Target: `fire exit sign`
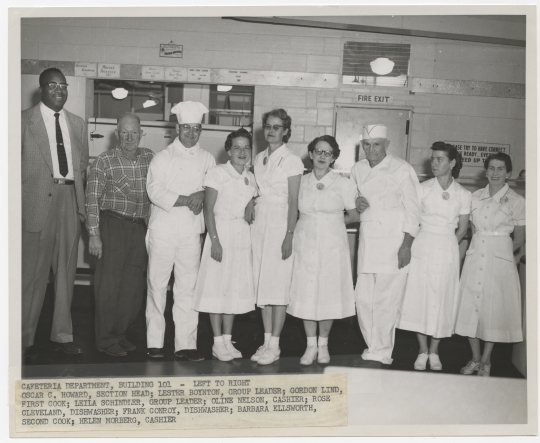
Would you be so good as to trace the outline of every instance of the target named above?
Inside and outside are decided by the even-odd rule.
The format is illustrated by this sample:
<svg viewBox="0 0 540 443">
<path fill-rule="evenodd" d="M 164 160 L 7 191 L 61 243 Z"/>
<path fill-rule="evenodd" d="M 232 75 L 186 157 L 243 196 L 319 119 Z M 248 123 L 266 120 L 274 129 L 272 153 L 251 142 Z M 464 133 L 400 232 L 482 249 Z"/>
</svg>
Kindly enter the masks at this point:
<svg viewBox="0 0 540 443">
<path fill-rule="evenodd" d="M 374 95 L 362 94 L 358 94 L 356 98 L 357 102 L 362 103 L 366 103 L 373 104 L 371 103 L 380 104 L 388 104 L 393 102 L 393 98 L 392 96 L 382 95 Z"/>
</svg>

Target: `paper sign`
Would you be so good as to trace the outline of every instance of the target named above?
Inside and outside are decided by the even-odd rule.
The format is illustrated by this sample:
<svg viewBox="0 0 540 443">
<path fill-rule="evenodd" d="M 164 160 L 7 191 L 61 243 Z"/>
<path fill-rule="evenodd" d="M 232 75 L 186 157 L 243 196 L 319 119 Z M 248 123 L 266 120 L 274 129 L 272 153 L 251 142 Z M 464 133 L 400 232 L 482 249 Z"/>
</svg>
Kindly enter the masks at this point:
<svg viewBox="0 0 540 443">
<path fill-rule="evenodd" d="M 84 77 L 97 77 L 97 63 L 82 63 L 78 62 L 76 63 L 75 64 L 75 76 Z"/>
<path fill-rule="evenodd" d="M 98 77 L 103 78 L 120 78 L 120 64 L 99 63 L 98 66 Z"/>
<path fill-rule="evenodd" d="M 186 81 L 187 79 L 187 68 L 170 67 L 166 67 L 165 70 L 165 80 L 170 81 Z"/>
<path fill-rule="evenodd" d="M 484 160 L 490 155 L 498 152 L 502 152 L 508 154 L 510 153 L 510 144 L 502 144 L 469 142 L 451 141 L 445 141 L 445 143 L 455 146 L 462 155 L 463 166 L 467 166 L 484 167 Z"/>
<path fill-rule="evenodd" d="M 164 80 L 164 67 L 158 66 L 142 66 L 142 79 L 145 80 Z"/>
</svg>

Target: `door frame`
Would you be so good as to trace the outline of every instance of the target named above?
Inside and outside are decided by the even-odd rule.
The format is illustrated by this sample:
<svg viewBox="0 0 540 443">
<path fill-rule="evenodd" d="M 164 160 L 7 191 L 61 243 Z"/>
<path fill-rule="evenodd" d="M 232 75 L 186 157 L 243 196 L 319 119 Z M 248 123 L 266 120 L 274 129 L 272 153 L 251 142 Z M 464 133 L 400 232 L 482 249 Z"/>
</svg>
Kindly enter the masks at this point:
<svg viewBox="0 0 540 443">
<path fill-rule="evenodd" d="M 352 108 L 375 109 L 393 110 L 398 111 L 398 110 L 410 112 L 410 115 L 408 132 L 406 135 L 406 161 L 409 162 L 410 154 L 410 149 L 412 129 L 413 124 L 414 108 L 413 106 L 397 105 L 384 105 L 380 106 L 376 105 L 369 105 L 350 103 L 334 103 L 334 113 L 332 125 L 332 132 L 334 137 L 336 137 L 337 115 L 339 108 Z"/>
</svg>

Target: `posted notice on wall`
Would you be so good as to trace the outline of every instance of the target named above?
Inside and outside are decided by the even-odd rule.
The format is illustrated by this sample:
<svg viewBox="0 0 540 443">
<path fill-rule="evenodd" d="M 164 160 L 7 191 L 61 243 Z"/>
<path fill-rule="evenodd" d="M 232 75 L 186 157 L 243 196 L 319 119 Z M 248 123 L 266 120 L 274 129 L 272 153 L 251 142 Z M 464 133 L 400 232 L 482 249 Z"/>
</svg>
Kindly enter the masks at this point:
<svg viewBox="0 0 540 443">
<path fill-rule="evenodd" d="M 74 379 L 29 380 L 17 381 L 15 392 L 16 432 L 77 431 L 116 431 L 186 429 L 315 426 L 346 426 L 348 421 L 347 414 L 347 392 L 346 373 L 331 373 L 330 374 L 217 376 L 203 377 Z"/>
<path fill-rule="evenodd" d="M 455 146 L 462 155 L 463 166 L 471 166 L 484 167 L 484 160 L 490 155 L 498 152 L 502 152 L 508 154 L 510 153 L 510 144 L 501 144 L 477 142 L 446 141 L 445 141 L 447 143 Z"/>
</svg>

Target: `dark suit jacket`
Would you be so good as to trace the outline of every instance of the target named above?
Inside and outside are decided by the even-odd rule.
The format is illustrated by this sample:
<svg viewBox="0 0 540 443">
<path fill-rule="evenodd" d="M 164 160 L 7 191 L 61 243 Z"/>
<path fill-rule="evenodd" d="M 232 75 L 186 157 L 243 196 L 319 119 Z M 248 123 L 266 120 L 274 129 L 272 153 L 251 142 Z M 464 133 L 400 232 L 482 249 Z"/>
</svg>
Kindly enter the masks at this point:
<svg viewBox="0 0 540 443">
<path fill-rule="evenodd" d="M 22 112 L 22 230 L 32 232 L 38 232 L 42 230 L 50 206 L 53 187 L 53 171 L 52 160 L 48 136 L 39 105 Z M 75 190 L 78 212 L 84 221 L 85 215 L 85 196 L 82 179 L 82 175 L 86 169 L 89 157 L 89 151 L 86 125 L 83 119 L 65 110 L 65 114 L 68 127 L 72 153 L 73 170 L 75 182 Z"/>
</svg>

